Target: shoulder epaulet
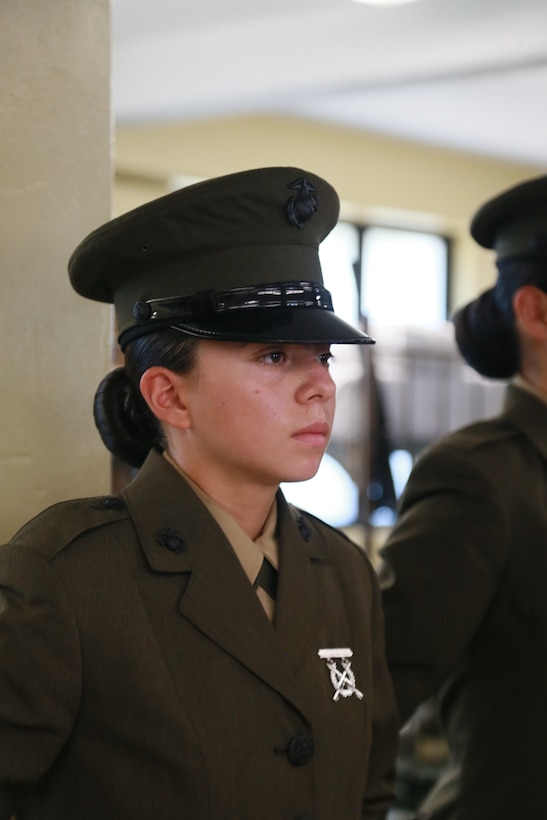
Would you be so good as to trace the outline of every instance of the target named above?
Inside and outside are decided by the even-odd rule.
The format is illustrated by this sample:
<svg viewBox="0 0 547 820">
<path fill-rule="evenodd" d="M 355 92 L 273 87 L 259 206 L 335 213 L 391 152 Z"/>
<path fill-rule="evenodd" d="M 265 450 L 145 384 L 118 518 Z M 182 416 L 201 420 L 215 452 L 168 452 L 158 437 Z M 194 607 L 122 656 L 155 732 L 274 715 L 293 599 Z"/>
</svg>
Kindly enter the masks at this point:
<svg viewBox="0 0 547 820">
<path fill-rule="evenodd" d="M 501 415 L 492 419 L 482 420 L 455 431 L 449 434 L 438 442 L 440 445 L 446 444 L 451 445 L 455 444 L 459 447 L 469 451 L 477 450 L 508 439 L 514 438 L 520 434 L 519 430 L 513 425 L 507 422 Z"/>
<path fill-rule="evenodd" d="M 26 546 L 40 553 L 47 559 L 51 559 L 84 533 L 110 524 L 129 516 L 125 502 L 121 497 L 112 495 L 70 500 L 57 503 L 45 509 L 25 524 L 12 538 L 10 542 Z"/>
</svg>

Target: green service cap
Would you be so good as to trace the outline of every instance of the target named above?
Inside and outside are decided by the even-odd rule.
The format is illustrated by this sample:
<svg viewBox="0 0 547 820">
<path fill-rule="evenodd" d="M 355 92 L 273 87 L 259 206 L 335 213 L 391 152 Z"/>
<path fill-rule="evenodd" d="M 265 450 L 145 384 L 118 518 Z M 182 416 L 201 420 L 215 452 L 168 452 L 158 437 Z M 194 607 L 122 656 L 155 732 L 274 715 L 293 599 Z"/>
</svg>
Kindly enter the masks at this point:
<svg viewBox="0 0 547 820">
<path fill-rule="evenodd" d="M 330 293 L 324 288 L 318 246 L 337 223 L 340 202 L 334 189 L 320 177 L 297 168 L 275 167 L 240 172 L 190 185 L 130 211 L 93 231 L 74 251 L 68 264 L 71 284 L 78 293 L 90 299 L 114 303 L 122 349 L 134 338 L 171 326 L 190 335 L 218 340 L 291 342 L 372 343 L 373 339 L 334 315 Z"/>
<path fill-rule="evenodd" d="M 476 213 L 471 222 L 470 231 L 472 236 L 482 247 L 495 249 L 497 261 L 501 261 L 511 257 L 528 257 L 532 258 L 547 257 L 547 175 L 522 183 L 503 192 L 483 205 Z"/>
</svg>

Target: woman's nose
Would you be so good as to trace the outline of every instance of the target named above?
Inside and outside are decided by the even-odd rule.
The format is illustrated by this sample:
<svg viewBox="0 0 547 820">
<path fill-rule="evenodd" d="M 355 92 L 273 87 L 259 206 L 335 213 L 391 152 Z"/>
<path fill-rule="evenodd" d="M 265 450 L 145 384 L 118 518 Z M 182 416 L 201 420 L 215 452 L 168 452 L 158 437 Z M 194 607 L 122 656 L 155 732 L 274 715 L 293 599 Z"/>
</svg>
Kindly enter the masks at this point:
<svg viewBox="0 0 547 820">
<path fill-rule="evenodd" d="M 336 386 L 328 368 L 324 363 L 317 361 L 312 364 L 307 370 L 305 376 L 300 384 L 298 394 L 301 401 L 308 401 L 315 398 L 326 401 L 334 397 L 336 390 Z"/>
</svg>

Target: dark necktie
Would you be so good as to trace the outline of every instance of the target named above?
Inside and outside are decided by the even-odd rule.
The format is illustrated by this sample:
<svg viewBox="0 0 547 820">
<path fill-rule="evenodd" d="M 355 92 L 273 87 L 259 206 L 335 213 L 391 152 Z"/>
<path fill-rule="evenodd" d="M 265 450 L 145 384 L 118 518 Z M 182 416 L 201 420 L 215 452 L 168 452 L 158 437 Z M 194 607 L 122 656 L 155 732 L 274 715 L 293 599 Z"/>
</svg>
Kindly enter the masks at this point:
<svg viewBox="0 0 547 820">
<path fill-rule="evenodd" d="M 278 572 L 266 558 L 264 558 L 261 568 L 254 582 L 253 586 L 257 592 L 257 595 L 270 621 L 273 622 L 277 589 Z"/>
<path fill-rule="evenodd" d="M 278 572 L 266 558 L 264 558 L 261 568 L 255 580 L 253 585 L 255 589 L 260 587 L 266 591 L 270 598 L 275 601 L 277 590 Z"/>
</svg>

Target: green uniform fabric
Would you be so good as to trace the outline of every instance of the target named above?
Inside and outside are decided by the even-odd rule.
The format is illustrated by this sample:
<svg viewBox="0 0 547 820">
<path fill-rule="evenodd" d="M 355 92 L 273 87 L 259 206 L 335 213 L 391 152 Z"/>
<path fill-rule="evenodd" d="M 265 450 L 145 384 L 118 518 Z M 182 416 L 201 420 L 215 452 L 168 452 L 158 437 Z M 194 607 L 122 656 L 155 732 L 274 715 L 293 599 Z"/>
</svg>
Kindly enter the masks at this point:
<svg viewBox="0 0 547 820">
<path fill-rule="evenodd" d="M 437 693 L 454 763 L 427 802 L 425 816 L 441 820 L 512 820 L 547 816 L 547 602 L 547 405 L 531 394 L 510 385 L 502 413 L 494 419 L 475 424 L 453 434 L 431 447 L 416 464 L 402 498 L 399 520 L 382 552 L 387 652 L 402 720 L 407 719 L 420 702 Z"/>
<path fill-rule="evenodd" d="M 392 688 L 385 664 L 382 615 L 377 579 L 364 553 L 332 528 L 291 508 L 278 494 L 280 569 L 274 630 L 222 531 L 182 477 L 155 451 L 120 499 L 86 499 L 57 504 L 24 527 L 0 553 L 0 819 L 6 820 L 19 802 L 19 817 L 28 820 L 298 820 L 339 820 L 383 818 L 392 798 L 392 779 L 398 731 Z M 334 698 L 333 684 L 319 648 L 351 647 L 355 685 L 365 695 Z"/>
</svg>

